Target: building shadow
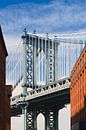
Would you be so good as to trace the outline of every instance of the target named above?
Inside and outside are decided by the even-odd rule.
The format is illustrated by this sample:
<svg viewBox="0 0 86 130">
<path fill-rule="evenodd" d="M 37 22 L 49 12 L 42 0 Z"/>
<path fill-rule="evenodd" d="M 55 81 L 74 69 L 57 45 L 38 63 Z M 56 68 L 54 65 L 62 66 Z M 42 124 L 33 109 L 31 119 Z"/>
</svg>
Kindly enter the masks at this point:
<svg viewBox="0 0 86 130">
<path fill-rule="evenodd" d="M 84 104 L 83 108 L 82 108 L 76 113 L 75 114 L 75 115 L 71 117 L 71 127 L 72 125 L 71 130 L 86 130 L 86 95 L 84 98 Z"/>
</svg>

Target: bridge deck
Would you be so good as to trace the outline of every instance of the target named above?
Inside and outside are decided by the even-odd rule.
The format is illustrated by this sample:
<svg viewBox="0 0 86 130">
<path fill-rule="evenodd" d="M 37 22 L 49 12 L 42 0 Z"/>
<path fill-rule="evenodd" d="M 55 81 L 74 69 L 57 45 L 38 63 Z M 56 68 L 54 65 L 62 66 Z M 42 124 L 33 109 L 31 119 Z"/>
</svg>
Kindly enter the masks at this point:
<svg viewBox="0 0 86 130">
<path fill-rule="evenodd" d="M 53 93 L 57 91 L 60 91 L 66 89 L 70 87 L 70 79 L 68 78 L 64 78 L 62 79 L 57 82 L 52 83 L 48 85 L 39 87 L 39 88 L 29 91 L 28 91 L 26 96 L 24 96 L 21 94 L 17 96 L 11 98 L 11 106 L 16 104 L 16 103 L 20 101 L 21 102 L 22 101 L 26 101 L 37 98 L 38 97 L 39 97 L 49 94 Z"/>
</svg>

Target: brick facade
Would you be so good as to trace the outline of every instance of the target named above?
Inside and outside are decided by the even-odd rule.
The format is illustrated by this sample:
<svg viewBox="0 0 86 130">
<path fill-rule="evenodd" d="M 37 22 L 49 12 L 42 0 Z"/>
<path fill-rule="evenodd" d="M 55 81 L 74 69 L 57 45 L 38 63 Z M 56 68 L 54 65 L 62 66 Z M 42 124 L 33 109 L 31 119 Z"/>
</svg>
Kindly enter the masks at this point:
<svg viewBox="0 0 86 130">
<path fill-rule="evenodd" d="M 70 95 L 71 109 L 71 120 L 72 130 L 86 130 L 86 46 L 85 46 L 82 52 L 75 65 L 71 73 L 71 77 L 70 75 L 71 81 Z"/>
<path fill-rule="evenodd" d="M 6 67 L 5 69 L 6 65 L 6 56 L 8 55 L 7 52 L 4 41 L 1 28 L 0 26 L 0 130 L 10 130 L 10 102 L 11 90 L 11 86 L 6 86 L 5 79 L 6 81 Z"/>
</svg>

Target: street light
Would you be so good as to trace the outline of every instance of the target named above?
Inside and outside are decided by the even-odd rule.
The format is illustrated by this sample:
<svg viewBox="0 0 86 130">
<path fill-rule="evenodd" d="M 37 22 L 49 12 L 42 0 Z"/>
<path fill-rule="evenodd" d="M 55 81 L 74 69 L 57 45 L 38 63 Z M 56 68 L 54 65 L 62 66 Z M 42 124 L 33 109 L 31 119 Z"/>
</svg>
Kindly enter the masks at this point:
<svg viewBox="0 0 86 130">
<path fill-rule="evenodd" d="M 17 107 L 21 107 L 22 111 L 22 114 L 24 114 L 24 128 L 23 126 L 24 130 L 27 130 L 27 118 L 26 120 L 27 116 L 27 112 L 28 102 L 24 101 L 18 101 L 17 103 Z"/>
</svg>

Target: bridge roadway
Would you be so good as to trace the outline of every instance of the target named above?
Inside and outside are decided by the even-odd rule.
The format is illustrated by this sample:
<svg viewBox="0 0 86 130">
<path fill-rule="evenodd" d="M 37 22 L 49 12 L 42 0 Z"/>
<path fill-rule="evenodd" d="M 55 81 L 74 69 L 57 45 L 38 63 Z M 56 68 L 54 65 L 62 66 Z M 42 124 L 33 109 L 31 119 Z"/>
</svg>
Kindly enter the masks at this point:
<svg viewBox="0 0 86 130">
<path fill-rule="evenodd" d="M 11 116 L 18 116 L 16 115 L 21 114 L 21 107 L 18 106 L 21 106 L 23 102 L 28 102 L 28 109 L 34 109 L 34 107 L 37 107 L 37 109 L 40 108 L 38 109 L 43 109 L 44 106 L 44 109 L 48 107 L 50 107 L 50 108 L 54 106 L 59 107 L 59 106 L 61 107 L 65 106 L 63 105 L 66 104 L 70 102 L 70 78 L 67 77 L 59 80 L 57 81 L 59 82 L 55 82 L 45 86 L 41 86 L 36 89 L 28 91 L 26 96 L 23 96 L 22 94 L 11 98 Z"/>
</svg>

